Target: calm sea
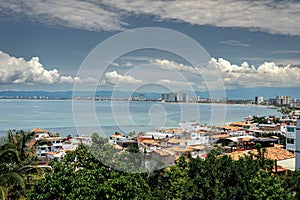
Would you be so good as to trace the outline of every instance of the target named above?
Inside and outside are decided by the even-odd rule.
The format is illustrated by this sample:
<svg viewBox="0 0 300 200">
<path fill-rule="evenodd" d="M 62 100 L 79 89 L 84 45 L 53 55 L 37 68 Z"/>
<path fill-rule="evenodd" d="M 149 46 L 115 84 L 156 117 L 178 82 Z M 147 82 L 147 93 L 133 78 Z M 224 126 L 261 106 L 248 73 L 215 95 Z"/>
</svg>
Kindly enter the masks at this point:
<svg viewBox="0 0 300 200">
<path fill-rule="evenodd" d="M 99 101 L 93 102 L 84 100 L 76 102 L 73 106 L 77 106 L 76 121 L 73 116 L 72 100 L 2 100 L 0 102 L 0 135 L 6 135 L 8 129 L 23 130 L 27 131 L 38 127 L 49 130 L 54 133 L 58 132 L 65 136 L 69 134 L 74 135 L 83 135 L 90 134 L 94 132 L 102 133 L 105 135 L 109 135 L 117 131 L 128 133 L 131 131 L 155 131 L 156 128 L 163 127 L 177 127 L 180 121 L 189 121 L 193 120 L 198 121 L 202 124 L 217 125 L 221 125 L 226 122 L 239 121 L 250 115 L 262 116 L 275 115 L 279 117 L 280 113 L 275 109 L 270 109 L 260 106 L 236 105 L 214 104 L 185 104 L 169 103 L 147 102 L 109 102 Z M 92 102 L 93 113 L 89 108 Z"/>
</svg>

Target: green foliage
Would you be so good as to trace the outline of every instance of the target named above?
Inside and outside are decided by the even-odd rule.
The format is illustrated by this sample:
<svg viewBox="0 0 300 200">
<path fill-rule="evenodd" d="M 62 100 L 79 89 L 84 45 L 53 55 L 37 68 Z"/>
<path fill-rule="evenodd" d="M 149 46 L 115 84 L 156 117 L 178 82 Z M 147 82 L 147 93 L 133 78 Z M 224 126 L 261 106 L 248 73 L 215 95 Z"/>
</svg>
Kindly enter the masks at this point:
<svg viewBox="0 0 300 200">
<path fill-rule="evenodd" d="M 282 115 L 286 115 L 293 114 L 295 113 L 295 108 L 293 107 L 287 106 L 283 106 L 285 107 L 280 107 L 282 108 L 278 109 L 278 113 L 279 111 Z"/>
<path fill-rule="evenodd" d="M 265 116 L 262 117 L 254 116 L 253 117 L 252 121 L 253 123 L 264 124 L 268 124 L 268 118 L 267 120 Z"/>
<path fill-rule="evenodd" d="M 20 198 L 24 196 L 27 190 L 34 184 L 35 180 L 42 178 L 47 170 L 47 168 L 37 167 L 37 158 L 38 157 L 34 156 L 33 149 L 29 146 L 29 142 L 34 134 L 21 131 L 14 131 L 8 131 L 8 136 L 5 143 L 0 146 L 0 193 L 1 199 L 16 199 Z"/>
<path fill-rule="evenodd" d="M 295 170 L 297 171 L 293 172 L 291 176 L 286 179 L 286 181 L 287 187 L 290 193 L 294 193 L 295 195 L 295 199 L 300 199 L 300 170 Z"/>
<path fill-rule="evenodd" d="M 30 199 L 145 199 L 150 192 L 145 177 L 141 174 L 131 174 L 113 170 L 103 164 L 89 153 L 88 149 L 83 145 L 80 145 L 75 152 L 68 152 L 61 162 L 54 161 L 49 164 L 53 167 L 53 174 L 47 175 L 45 180 L 38 181 L 27 196 Z"/>
<path fill-rule="evenodd" d="M 271 176 L 267 171 L 260 169 L 257 173 L 257 174 L 254 178 L 250 180 L 250 184 L 252 188 L 252 195 L 253 199 L 265 200 L 278 199 L 284 200 L 293 199 L 292 195 L 286 191 L 285 192 L 284 184 L 284 180 L 278 176 Z"/>
</svg>

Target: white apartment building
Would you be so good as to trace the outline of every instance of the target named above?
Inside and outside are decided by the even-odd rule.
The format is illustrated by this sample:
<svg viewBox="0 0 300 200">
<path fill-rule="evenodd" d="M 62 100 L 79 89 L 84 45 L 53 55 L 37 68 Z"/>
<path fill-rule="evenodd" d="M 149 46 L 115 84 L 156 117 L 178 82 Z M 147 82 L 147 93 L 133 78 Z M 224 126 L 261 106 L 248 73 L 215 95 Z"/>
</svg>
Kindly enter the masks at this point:
<svg viewBox="0 0 300 200">
<path fill-rule="evenodd" d="M 296 148 L 296 126 L 288 125 L 286 127 L 286 150 L 290 151 L 295 152 Z"/>
<path fill-rule="evenodd" d="M 296 151 L 295 149 L 296 155 L 296 161 L 295 168 L 296 170 L 300 168 L 300 137 L 297 137 L 298 136 L 300 136 L 300 115 L 297 120 L 296 131 L 296 147 L 295 146 Z"/>
</svg>

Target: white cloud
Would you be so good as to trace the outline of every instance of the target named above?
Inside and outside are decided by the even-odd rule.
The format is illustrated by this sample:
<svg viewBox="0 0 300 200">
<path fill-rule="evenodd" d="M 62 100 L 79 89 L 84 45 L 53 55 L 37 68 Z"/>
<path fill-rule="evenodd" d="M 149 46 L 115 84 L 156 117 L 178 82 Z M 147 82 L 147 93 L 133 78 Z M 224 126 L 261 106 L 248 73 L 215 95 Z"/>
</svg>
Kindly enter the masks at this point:
<svg viewBox="0 0 300 200">
<path fill-rule="evenodd" d="M 115 62 L 114 62 L 110 64 L 113 66 L 116 67 L 120 66 L 119 65 L 119 64 Z"/>
<path fill-rule="evenodd" d="M 269 0 L 261 1 L 239 0 L 217 0 L 213 1 L 209 0 L 201 1 L 195 0 L 181 1 L 177 0 L 173 1 L 145 0 L 134 1 L 128 0 L 103 0 L 101 1 L 91 0 L 87 2 L 73 0 L 63 1 L 50 1 L 28 0 L 16 1 L 3 1 L 0 5 L 1 14 L 11 15 L 18 16 L 22 19 L 26 18 L 48 24 L 90 30 L 104 30 L 108 31 L 119 30 L 123 30 L 128 25 L 125 21 L 129 16 L 146 15 L 152 15 L 158 20 L 169 20 L 188 23 L 194 25 L 210 25 L 220 27 L 236 27 L 247 28 L 251 30 L 257 30 L 288 35 L 300 35 L 300 29 L 299 25 L 300 17 L 300 3 L 297 1 L 279 1 Z"/>
<path fill-rule="evenodd" d="M 210 66 L 218 67 L 221 72 L 225 86 L 230 87 L 244 87 L 248 88 L 255 87 L 295 87 L 299 86 L 300 82 L 300 68 L 296 67 L 292 67 L 291 65 L 279 66 L 272 62 L 266 62 L 260 65 L 256 68 L 252 65 L 251 67 L 247 62 L 243 62 L 240 66 L 232 64 L 228 61 L 222 58 L 216 59 L 212 58 L 209 63 Z"/>
<path fill-rule="evenodd" d="M 0 52 L 0 84 L 52 84 L 61 82 L 62 83 L 73 83 L 73 78 L 70 76 L 61 76 L 57 69 L 46 70 L 40 62 L 38 57 L 34 57 L 27 61 L 23 58 L 19 58 L 13 57 L 1 51 Z"/>
<path fill-rule="evenodd" d="M 196 84 L 194 82 L 182 81 L 178 81 L 167 79 L 163 79 L 158 81 L 157 80 L 157 84 L 167 85 L 182 86 L 190 87 L 194 85 Z"/>
<path fill-rule="evenodd" d="M 300 8 L 300 3 L 296 1 L 279 1 L 281 2 L 270 0 L 261 1 L 239 0 L 217 0 L 213 1 L 209 0 L 203 1 L 192 0 L 186 1 L 157 1 L 147 0 L 135 1 L 113 0 L 115 1 L 105 0 L 104 3 L 118 10 L 125 11 L 129 13 L 154 15 L 157 19 L 164 20 L 175 20 L 198 25 L 210 25 L 220 27 L 237 27 L 248 28 L 252 30 L 257 30 L 288 35 L 300 35 L 299 20 L 300 16 L 299 12 Z"/>
<path fill-rule="evenodd" d="M 154 63 L 159 64 L 162 69 L 174 70 L 181 71 L 185 71 L 198 74 L 200 72 L 197 69 L 191 66 L 189 66 L 179 63 L 177 63 L 173 61 L 167 60 L 156 59 L 155 58 Z"/>
<path fill-rule="evenodd" d="M 132 67 L 133 65 L 134 64 L 130 61 L 127 62 L 123 65 L 127 67 Z"/>
<path fill-rule="evenodd" d="M 118 30 L 122 30 L 125 23 L 120 20 L 120 12 L 112 12 L 106 9 L 105 6 L 100 3 L 86 2 L 73 0 L 63 1 L 54 1 L 26 0 L 13 0 L 11 1 L 2 1 L 0 5 L 0 9 L 3 14 L 6 13 L 9 15 L 13 13 L 21 18 L 21 19 L 26 18 L 43 23 L 50 25 L 56 25 L 81 29 L 90 30 L 106 30 L 111 31 Z"/>
<path fill-rule="evenodd" d="M 69 76 L 61 76 L 60 78 L 60 82 L 63 83 L 67 83 L 72 84 L 74 81 L 73 77 Z"/>
<path fill-rule="evenodd" d="M 113 84 L 113 85 L 120 84 L 139 84 L 145 82 L 139 79 L 135 79 L 134 77 L 127 75 L 122 75 L 120 74 L 116 71 L 111 71 L 113 72 L 109 72 L 105 73 L 106 81 L 106 83 Z"/>
<path fill-rule="evenodd" d="M 231 40 L 228 40 L 224 41 L 220 41 L 221 44 L 230 45 L 231 46 L 246 47 L 250 47 L 250 45 L 245 43 L 239 42 L 241 41 Z"/>
<path fill-rule="evenodd" d="M 218 89 L 222 89 L 223 83 L 227 89 L 240 87 L 244 88 L 267 87 L 296 87 L 300 85 L 300 67 L 291 65 L 276 65 L 275 62 L 265 62 L 257 67 L 250 65 L 246 62 L 241 63 L 240 65 L 232 64 L 228 60 L 221 58 L 218 59 L 212 58 L 209 62 L 207 67 L 200 67 L 195 69 L 191 66 L 187 66 L 168 60 L 155 60 L 155 63 L 158 63 L 165 68 L 170 69 L 193 72 L 195 70 L 204 78 L 203 81 L 194 79 L 192 83 L 190 76 L 186 77 L 187 81 L 163 79 L 158 81 L 157 83 L 172 85 L 185 85 L 189 84 L 197 89 L 206 90 L 208 88 L 214 90 Z"/>
</svg>

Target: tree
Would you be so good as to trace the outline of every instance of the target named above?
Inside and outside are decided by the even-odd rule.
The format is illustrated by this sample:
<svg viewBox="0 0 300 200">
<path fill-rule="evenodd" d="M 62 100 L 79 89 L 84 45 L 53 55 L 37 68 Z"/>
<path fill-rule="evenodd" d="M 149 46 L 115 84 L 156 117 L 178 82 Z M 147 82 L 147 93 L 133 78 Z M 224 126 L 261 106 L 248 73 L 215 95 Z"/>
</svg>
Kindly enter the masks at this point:
<svg viewBox="0 0 300 200">
<path fill-rule="evenodd" d="M 254 199 L 263 199 L 261 200 L 270 199 L 280 199 L 284 200 L 293 199 L 292 195 L 285 190 L 284 185 L 284 180 L 278 176 L 271 176 L 267 171 L 260 169 L 257 173 L 257 174 L 254 178 L 250 180 L 250 184 L 253 192 L 251 193 L 251 197 Z"/>
<path fill-rule="evenodd" d="M 294 194 L 295 199 L 300 199 L 300 170 L 297 170 L 293 172 L 291 176 L 287 177 L 286 182 L 287 186 L 286 187 L 290 193 Z"/>
<path fill-rule="evenodd" d="M 48 174 L 44 180 L 39 180 L 27 195 L 28 199 L 147 199 L 146 197 L 151 193 L 145 178 L 147 175 L 138 173 L 134 174 L 126 173 L 111 169 L 98 160 L 91 154 L 86 146 L 80 145 L 75 152 L 68 152 L 66 156 L 60 161 L 62 162 L 53 161 L 49 164 L 53 167 L 53 174 Z"/>
<path fill-rule="evenodd" d="M 3 199 L 7 198 L 11 198 L 15 199 L 24 196 L 26 192 L 34 182 L 34 181 L 43 177 L 46 168 L 41 168 L 36 165 L 37 158 L 33 153 L 33 149 L 29 146 L 29 142 L 32 136 L 32 133 L 27 133 L 23 131 L 15 132 L 17 131 L 8 131 L 8 135 L 6 141 L 0 148 L 0 187 L 1 195 Z"/>
</svg>

